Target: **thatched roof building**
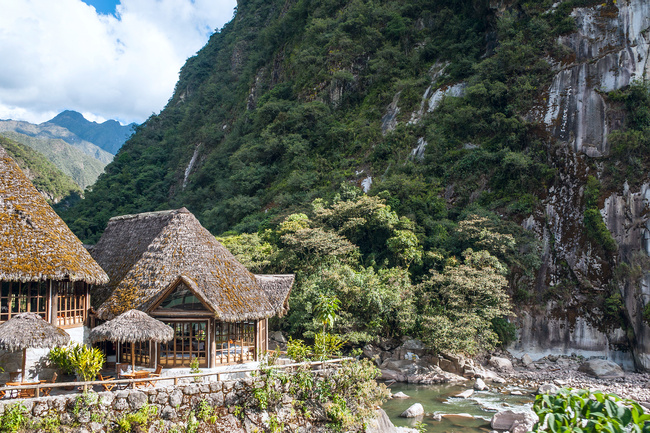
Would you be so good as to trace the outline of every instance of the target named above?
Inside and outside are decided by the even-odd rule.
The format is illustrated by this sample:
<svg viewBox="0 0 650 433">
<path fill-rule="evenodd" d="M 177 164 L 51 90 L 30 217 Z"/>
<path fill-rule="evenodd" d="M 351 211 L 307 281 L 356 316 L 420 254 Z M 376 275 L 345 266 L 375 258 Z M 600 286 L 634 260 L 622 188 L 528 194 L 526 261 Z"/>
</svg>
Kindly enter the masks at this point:
<svg viewBox="0 0 650 433">
<path fill-rule="evenodd" d="M 289 309 L 288 298 L 296 276 L 292 274 L 287 275 L 255 275 L 257 282 L 266 293 L 271 304 L 277 315 L 281 317 L 287 313 Z"/>
<path fill-rule="evenodd" d="M 286 312 L 288 295 L 293 282 L 293 275 L 273 276 L 254 276 L 224 247 L 199 222 L 186 208 L 176 210 L 121 216 L 112 218 L 99 242 L 91 250 L 93 257 L 106 270 L 111 282 L 95 291 L 94 300 L 101 302 L 97 312 L 99 318 L 105 320 L 116 316 L 127 310 L 135 308 L 144 311 L 150 309 L 180 283 L 189 288 L 214 314 L 217 320 L 228 322 L 263 319 Z"/>
<path fill-rule="evenodd" d="M 31 281 L 54 280 L 84 281 L 91 284 L 100 284 L 107 283 L 109 279 L 100 266 L 95 262 L 79 240 L 55 212 L 2 147 L 0 147 L 0 280 L 26 282 Z"/>
<path fill-rule="evenodd" d="M 143 341 L 164 342 L 171 340 L 174 335 L 173 328 L 139 310 L 129 310 L 114 318 L 92 329 L 89 336 L 91 342 L 109 341 L 124 342 L 139 342 Z"/>
</svg>

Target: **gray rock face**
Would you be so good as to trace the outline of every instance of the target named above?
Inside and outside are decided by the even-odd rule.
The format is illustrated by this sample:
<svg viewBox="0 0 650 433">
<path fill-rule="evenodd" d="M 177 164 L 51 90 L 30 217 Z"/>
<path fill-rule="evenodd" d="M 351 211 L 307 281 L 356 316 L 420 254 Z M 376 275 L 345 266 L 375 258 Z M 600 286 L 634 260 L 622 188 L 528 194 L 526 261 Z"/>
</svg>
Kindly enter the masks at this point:
<svg viewBox="0 0 650 433">
<path fill-rule="evenodd" d="M 424 414 L 424 410 L 423 406 L 419 403 L 415 403 L 406 410 L 400 415 L 400 417 L 411 418 L 413 418 L 421 416 Z"/>
<path fill-rule="evenodd" d="M 611 378 L 624 376 L 624 372 L 620 366 L 612 361 L 600 359 L 592 359 L 587 361 L 586 361 L 579 367 L 578 371 L 582 372 L 591 376 L 598 378 Z"/>
<path fill-rule="evenodd" d="M 505 430 L 512 431 L 513 428 L 519 426 L 526 426 L 528 432 L 538 420 L 537 415 L 532 412 L 516 412 L 509 410 L 505 411 L 497 412 L 493 417 L 491 421 L 491 428 L 497 430 Z"/>
<path fill-rule="evenodd" d="M 574 62 L 558 70 L 550 89 L 547 105 L 538 112 L 536 117 L 541 118 L 555 137 L 566 142 L 576 151 L 591 156 L 601 156 L 608 153 L 607 133 L 620 126 L 620 118 L 614 115 L 600 92 L 606 92 L 624 87 L 634 80 L 642 77 L 648 66 L 649 37 L 646 32 L 650 15 L 650 4 L 643 0 L 625 0 L 617 2 L 618 14 L 602 13 L 602 6 L 575 9 L 572 14 L 577 23 L 578 31 L 560 38 L 559 42 L 571 49 L 576 57 Z"/>
</svg>

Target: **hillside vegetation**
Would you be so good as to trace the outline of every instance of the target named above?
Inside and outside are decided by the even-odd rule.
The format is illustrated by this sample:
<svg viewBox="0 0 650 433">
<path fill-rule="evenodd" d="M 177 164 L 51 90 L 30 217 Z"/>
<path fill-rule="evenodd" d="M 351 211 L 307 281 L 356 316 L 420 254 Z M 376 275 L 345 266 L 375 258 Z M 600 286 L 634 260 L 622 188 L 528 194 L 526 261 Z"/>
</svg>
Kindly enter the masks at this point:
<svg viewBox="0 0 650 433">
<path fill-rule="evenodd" d="M 34 137 L 12 131 L 2 131 L 0 135 L 31 148 L 43 155 L 57 167 L 62 172 L 73 180 L 79 187 L 82 190 L 93 184 L 103 171 L 106 164 L 74 147 L 60 139 L 51 139 L 39 137 Z"/>
<path fill-rule="evenodd" d="M 38 190 L 45 195 L 50 202 L 57 203 L 63 199 L 74 194 L 80 195 L 82 192 L 78 185 L 69 177 L 64 174 L 53 164 L 42 155 L 29 147 L 4 137 L 0 136 L 0 144 L 16 162 Z"/>
<path fill-rule="evenodd" d="M 174 93 L 166 108 L 137 129 L 82 202 L 61 214 L 71 227 L 85 242 L 96 242 L 111 216 L 187 206 L 211 232 L 224 234 L 220 239 L 256 272 L 297 272 L 290 314 L 280 325 L 295 335 L 310 335 L 317 327 L 313 307 L 327 297 L 342 301 L 338 330 L 353 341 L 368 341 L 379 335 L 420 335 L 438 348 L 473 352 L 513 338 L 512 328 L 504 318 L 512 313 L 511 299 L 520 306 L 554 297 L 534 283 L 542 252 L 538 241 L 520 225 L 559 180 L 552 160 L 556 147 L 546 132 L 526 116 L 551 82 L 552 64 L 570 60 L 572 54 L 557 42 L 559 36 L 575 30 L 571 9 L 598 3 L 590 0 L 538 1 L 512 0 L 504 10 L 493 9 L 487 0 L 349 0 L 248 0 L 239 2 L 236 17 L 184 66 Z M 602 221 L 585 214 L 588 233 L 607 250 Z M 437 100 L 437 109 L 429 110 L 429 99 L 435 89 L 452 92 Z M 620 151 L 619 171 L 628 169 L 627 148 Z M 600 293 L 589 299 L 600 303 L 609 293 Z M 601 186 L 592 188 L 597 203 Z"/>
</svg>

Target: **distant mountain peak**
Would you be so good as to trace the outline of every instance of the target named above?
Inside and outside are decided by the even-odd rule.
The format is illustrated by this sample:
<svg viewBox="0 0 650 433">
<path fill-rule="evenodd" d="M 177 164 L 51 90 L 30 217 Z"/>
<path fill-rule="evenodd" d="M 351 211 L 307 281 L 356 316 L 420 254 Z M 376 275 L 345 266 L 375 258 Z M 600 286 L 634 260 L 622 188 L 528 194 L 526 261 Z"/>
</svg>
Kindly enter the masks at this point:
<svg viewBox="0 0 650 433">
<path fill-rule="evenodd" d="M 97 145 L 104 150 L 114 155 L 116 154 L 122 145 L 132 134 L 136 125 L 135 123 L 123 127 L 118 121 L 111 119 L 100 124 L 94 121 L 87 120 L 81 113 L 71 110 L 64 110 L 52 119 L 40 125 L 53 124 L 67 129 L 82 139 Z"/>
</svg>

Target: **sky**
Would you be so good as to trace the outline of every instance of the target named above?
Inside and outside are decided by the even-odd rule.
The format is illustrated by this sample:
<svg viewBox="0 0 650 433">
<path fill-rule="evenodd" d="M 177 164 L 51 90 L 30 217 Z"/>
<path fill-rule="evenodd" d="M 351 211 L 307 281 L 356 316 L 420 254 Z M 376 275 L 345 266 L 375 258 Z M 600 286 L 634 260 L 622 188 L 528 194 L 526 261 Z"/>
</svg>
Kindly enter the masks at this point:
<svg viewBox="0 0 650 433">
<path fill-rule="evenodd" d="M 123 124 L 144 122 L 148 117 L 161 111 L 172 96 L 179 72 L 185 61 L 203 47 L 211 35 L 232 19 L 237 0 L 0 0 L 0 119 L 24 120 L 33 123 L 43 123 L 64 110 L 74 110 L 82 113 L 88 120 L 100 122 L 114 118 Z"/>
</svg>

